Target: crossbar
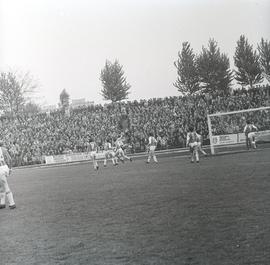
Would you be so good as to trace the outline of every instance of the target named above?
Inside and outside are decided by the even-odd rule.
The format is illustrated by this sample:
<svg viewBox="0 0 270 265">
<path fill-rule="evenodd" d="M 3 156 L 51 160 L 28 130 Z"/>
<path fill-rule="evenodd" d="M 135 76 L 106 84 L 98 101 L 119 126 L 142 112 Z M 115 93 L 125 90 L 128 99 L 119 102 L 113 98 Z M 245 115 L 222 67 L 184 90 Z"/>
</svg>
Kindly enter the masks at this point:
<svg viewBox="0 0 270 265">
<path fill-rule="evenodd" d="M 270 109 L 270 106 L 266 107 L 254 108 L 241 110 L 228 112 L 224 112 L 212 114 L 208 114 L 209 117 L 220 116 L 232 114 L 241 113 L 254 111 L 258 111 L 263 110 Z"/>
</svg>

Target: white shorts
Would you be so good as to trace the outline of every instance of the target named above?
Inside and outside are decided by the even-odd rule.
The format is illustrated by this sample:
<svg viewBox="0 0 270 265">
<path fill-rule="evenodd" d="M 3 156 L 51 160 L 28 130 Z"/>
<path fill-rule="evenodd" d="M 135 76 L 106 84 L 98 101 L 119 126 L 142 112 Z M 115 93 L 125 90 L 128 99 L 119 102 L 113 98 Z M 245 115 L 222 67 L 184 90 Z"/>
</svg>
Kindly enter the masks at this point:
<svg viewBox="0 0 270 265">
<path fill-rule="evenodd" d="M 194 148 L 194 147 L 198 146 L 198 143 L 196 142 L 191 143 L 189 144 L 190 148 Z"/>
<path fill-rule="evenodd" d="M 256 136 L 256 132 L 252 132 L 248 133 L 248 138 L 252 138 Z"/>
<path fill-rule="evenodd" d="M 105 154 L 105 158 L 109 158 L 112 157 L 112 159 L 115 155 L 115 152 L 112 150 L 108 150 L 110 151 L 106 151 Z"/>
<path fill-rule="evenodd" d="M 90 156 L 92 159 L 96 158 L 96 152 L 94 151 L 93 150 L 90 154 Z"/>
<path fill-rule="evenodd" d="M 156 147 L 157 146 L 150 146 L 149 149 L 151 151 L 155 151 Z"/>
<path fill-rule="evenodd" d="M 121 147 L 117 149 L 115 154 L 118 156 L 120 155 L 124 155 L 124 152 L 122 148 Z"/>
<path fill-rule="evenodd" d="M 7 165 L 2 165 L 4 166 L 0 166 L 0 192 L 5 192 L 10 189 L 9 188 L 7 182 L 7 177 L 9 174 L 9 169 Z"/>
</svg>

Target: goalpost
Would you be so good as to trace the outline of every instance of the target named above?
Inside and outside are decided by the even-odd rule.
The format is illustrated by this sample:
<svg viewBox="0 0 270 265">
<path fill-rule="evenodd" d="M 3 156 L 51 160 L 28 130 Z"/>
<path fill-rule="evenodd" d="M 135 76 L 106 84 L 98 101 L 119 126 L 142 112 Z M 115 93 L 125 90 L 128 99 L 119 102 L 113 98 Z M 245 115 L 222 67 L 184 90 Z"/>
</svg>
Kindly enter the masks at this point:
<svg viewBox="0 0 270 265">
<path fill-rule="evenodd" d="M 247 120 L 250 120 L 254 125 L 258 127 L 258 138 L 262 141 L 270 141 L 270 106 L 265 107 L 255 108 L 235 111 L 225 112 L 216 113 L 207 115 L 207 120 L 209 133 L 211 153 L 212 155 L 216 153 L 216 147 L 233 145 L 238 146 L 245 143 L 245 136 L 243 130 Z"/>
</svg>

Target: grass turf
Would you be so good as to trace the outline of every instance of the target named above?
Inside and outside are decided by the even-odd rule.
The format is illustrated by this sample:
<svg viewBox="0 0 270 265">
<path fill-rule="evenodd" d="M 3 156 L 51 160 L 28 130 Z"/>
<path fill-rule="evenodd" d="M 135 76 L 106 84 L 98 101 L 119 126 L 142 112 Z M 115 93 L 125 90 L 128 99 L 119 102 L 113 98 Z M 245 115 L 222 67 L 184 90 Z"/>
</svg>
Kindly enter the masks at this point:
<svg viewBox="0 0 270 265">
<path fill-rule="evenodd" d="M 159 164 L 147 164 L 140 159 L 114 167 L 112 163 L 96 172 L 92 168 L 92 164 L 82 164 L 45 168 L 31 168 L 15 170 L 9 178 L 9 183 L 14 194 L 18 209 L 12 210 L 6 209 L 0 210 L 1 239 L 0 250 L 0 264 L 28 264 L 107 264 L 117 265 L 122 264 L 154 265 L 177 264 L 237 265 L 244 264 L 257 265 L 270 264 L 270 149 L 254 151 L 214 157 L 202 158 L 200 164 L 190 164 L 187 157 L 158 157 Z"/>
</svg>

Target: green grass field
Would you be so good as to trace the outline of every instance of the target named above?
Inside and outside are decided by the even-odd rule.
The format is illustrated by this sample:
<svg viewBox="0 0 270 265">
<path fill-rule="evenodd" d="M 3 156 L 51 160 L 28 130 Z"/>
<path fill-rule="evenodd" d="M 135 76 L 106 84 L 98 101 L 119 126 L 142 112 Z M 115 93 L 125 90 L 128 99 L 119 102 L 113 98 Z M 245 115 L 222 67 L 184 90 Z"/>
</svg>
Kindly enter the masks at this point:
<svg viewBox="0 0 270 265">
<path fill-rule="evenodd" d="M 106 264 L 170 265 L 174 264 L 199 265 L 265 265 L 270 264 L 270 148 L 255 151 L 203 158 L 199 164 L 191 164 L 187 157 L 176 156 L 158 157 L 159 164 L 146 164 L 141 158 L 115 167 L 110 164 L 105 169 L 101 166 L 99 171 L 95 172 L 90 163 L 53 167 L 15 169 L 9 179 L 9 183 L 14 194 L 17 206 L 15 210 L 4 209 L 0 211 L 1 238 L 0 249 L 0 265 L 15 264 L 25 265 L 40 264 Z"/>
</svg>

